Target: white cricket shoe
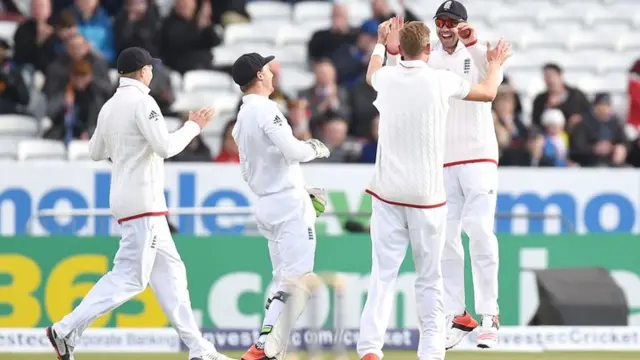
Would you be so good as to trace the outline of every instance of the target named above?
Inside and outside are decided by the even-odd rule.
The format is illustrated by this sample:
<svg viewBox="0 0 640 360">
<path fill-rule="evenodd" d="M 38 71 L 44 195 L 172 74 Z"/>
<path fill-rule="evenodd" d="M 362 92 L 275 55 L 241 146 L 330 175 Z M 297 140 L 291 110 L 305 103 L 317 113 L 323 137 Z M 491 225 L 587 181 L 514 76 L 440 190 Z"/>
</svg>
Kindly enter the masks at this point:
<svg viewBox="0 0 640 360">
<path fill-rule="evenodd" d="M 447 316 L 447 333 L 445 345 L 445 349 L 448 350 L 458 345 L 463 339 L 466 336 L 474 330 L 478 325 L 477 321 L 466 311 L 461 315 L 455 316 Z"/>
<path fill-rule="evenodd" d="M 232 358 L 231 358 L 221 353 L 217 352 L 210 352 L 200 357 L 196 357 L 189 359 L 192 360 L 237 360 Z"/>
<path fill-rule="evenodd" d="M 477 344 L 478 348 L 487 349 L 495 347 L 499 343 L 498 331 L 500 327 L 499 318 L 496 314 L 496 316 L 482 316 L 480 325 L 478 329 Z"/>
</svg>

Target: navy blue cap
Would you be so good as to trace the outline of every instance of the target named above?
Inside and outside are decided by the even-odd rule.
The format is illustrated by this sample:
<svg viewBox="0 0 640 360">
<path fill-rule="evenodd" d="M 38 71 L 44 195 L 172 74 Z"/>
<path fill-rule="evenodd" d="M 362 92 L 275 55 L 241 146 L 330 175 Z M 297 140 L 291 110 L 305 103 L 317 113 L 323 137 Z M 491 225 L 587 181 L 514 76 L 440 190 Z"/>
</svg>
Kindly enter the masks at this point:
<svg viewBox="0 0 640 360">
<path fill-rule="evenodd" d="M 153 58 L 146 49 L 139 47 L 130 47 L 123 50 L 119 55 L 117 59 L 117 70 L 119 74 L 126 74 L 135 72 L 148 65 L 156 66 L 161 64 L 161 59 Z"/>
<path fill-rule="evenodd" d="M 448 0 L 442 3 L 436 12 L 435 18 L 442 17 L 447 17 L 453 20 L 462 21 L 467 21 L 468 19 L 467 11 L 464 5 L 458 1 L 454 0 Z"/>
<path fill-rule="evenodd" d="M 247 53 L 239 57 L 234 63 L 232 69 L 232 78 L 236 84 L 242 87 L 247 85 L 256 78 L 258 72 L 267 64 L 272 61 L 275 57 L 271 56 L 264 57 L 257 53 Z"/>
</svg>

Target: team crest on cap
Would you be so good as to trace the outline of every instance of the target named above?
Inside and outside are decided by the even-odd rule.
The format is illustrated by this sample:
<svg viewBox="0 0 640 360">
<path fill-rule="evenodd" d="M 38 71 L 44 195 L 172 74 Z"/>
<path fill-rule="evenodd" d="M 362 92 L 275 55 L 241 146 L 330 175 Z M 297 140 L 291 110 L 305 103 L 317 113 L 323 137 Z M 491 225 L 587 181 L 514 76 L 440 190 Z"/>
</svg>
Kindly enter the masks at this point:
<svg viewBox="0 0 640 360">
<path fill-rule="evenodd" d="M 446 10 L 450 10 L 452 3 L 452 1 L 447 1 L 444 5 L 444 9 Z"/>
</svg>

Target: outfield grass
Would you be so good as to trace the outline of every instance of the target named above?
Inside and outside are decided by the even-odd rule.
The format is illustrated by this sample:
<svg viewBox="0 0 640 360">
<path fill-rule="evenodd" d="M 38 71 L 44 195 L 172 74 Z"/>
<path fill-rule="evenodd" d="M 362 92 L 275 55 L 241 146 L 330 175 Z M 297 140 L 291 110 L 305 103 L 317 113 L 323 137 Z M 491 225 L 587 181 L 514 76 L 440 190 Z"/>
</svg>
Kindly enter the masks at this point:
<svg viewBox="0 0 640 360">
<path fill-rule="evenodd" d="M 556 352 L 534 353 L 513 353 L 488 351 L 486 352 L 449 352 L 446 356 L 446 360 L 636 360 L 640 359 L 640 352 Z M 187 354 L 84 354 L 80 353 L 75 356 L 75 360 L 187 360 Z M 56 360 L 55 354 L 1 354 L 0 359 L 5 360 Z M 389 352 L 385 354 L 385 359 L 392 360 L 416 360 L 415 352 Z M 349 360 L 357 360 L 358 358 L 355 353 L 350 353 Z M 229 353 L 228 355 L 239 358 L 243 353 Z M 328 354 L 323 358 L 328 360 L 332 357 Z M 304 356 L 300 356 L 301 360 L 306 358 Z"/>
</svg>

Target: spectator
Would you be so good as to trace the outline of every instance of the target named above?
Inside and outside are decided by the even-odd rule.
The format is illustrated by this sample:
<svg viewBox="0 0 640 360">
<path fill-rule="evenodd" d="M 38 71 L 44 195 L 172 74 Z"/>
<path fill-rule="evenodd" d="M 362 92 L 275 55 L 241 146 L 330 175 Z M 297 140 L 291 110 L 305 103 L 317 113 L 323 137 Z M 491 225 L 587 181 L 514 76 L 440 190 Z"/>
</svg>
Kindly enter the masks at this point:
<svg viewBox="0 0 640 360">
<path fill-rule="evenodd" d="M 306 99 L 309 103 L 311 110 L 311 120 L 312 126 L 322 119 L 330 112 L 337 113 L 344 119 L 349 119 L 350 113 L 348 106 L 348 92 L 343 88 L 338 86 L 335 69 L 332 63 L 328 60 L 322 60 L 314 65 L 315 83 L 311 88 L 304 90 L 300 93 L 299 97 Z"/>
<path fill-rule="evenodd" d="M 586 113 L 583 120 L 572 130 L 570 141 L 570 158 L 581 166 L 623 166 L 626 160 L 627 154 L 627 140 L 622 123 L 614 113 L 609 94 L 603 93 L 597 93 L 594 100 L 593 109 Z"/>
<path fill-rule="evenodd" d="M 173 157 L 170 161 L 183 162 L 211 162 L 213 158 L 212 153 L 210 149 L 203 140 L 201 135 L 198 135 L 188 144 L 184 151 Z M 186 117 L 184 120 L 187 121 Z"/>
<path fill-rule="evenodd" d="M 115 64 L 116 52 L 114 40 L 113 26 L 112 21 L 107 12 L 100 6 L 98 0 L 74 0 L 74 9 L 78 23 L 78 30 L 92 46 L 94 50 L 105 58 L 109 64 Z"/>
<path fill-rule="evenodd" d="M 44 137 L 50 139 L 63 140 L 66 144 L 73 139 L 79 139 L 88 140 L 95 129 L 99 111 L 107 99 L 104 93 L 94 84 L 92 64 L 86 60 L 81 60 L 74 63 L 69 82 L 63 92 L 58 96 L 48 99 L 47 112 L 52 121 L 52 127 L 45 133 Z"/>
<path fill-rule="evenodd" d="M 223 134 L 223 139 L 220 151 L 216 157 L 214 162 L 223 162 L 240 163 L 239 154 L 237 145 L 232 135 L 233 128 L 236 122 L 237 121 L 233 120 L 229 121 L 225 127 Z"/>
<path fill-rule="evenodd" d="M 331 153 L 328 158 L 320 159 L 316 161 L 331 162 L 348 162 L 354 159 L 354 151 L 353 144 L 347 141 L 348 122 L 338 116 L 334 116 L 323 123 L 321 127 L 320 136 L 321 141 L 328 147 Z"/>
<path fill-rule="evenodd" d="M 506 166 L 524 166 L 545 167 L 554 166 L 553 158 L 552 160 L 544 154 L 544 145 L 545 141 L 543 133 L 535 126 L 533 126 L 528 133 L 528 138 L 524 147 L 519 149 L 513 149 L 513 151 L 505 152 L 503 156 L 500 160 L 501 165 Z"/>
<path fill-rule="evenodd" d="M 308 102 L 305 98 L 296 100 L 289 101 L 288 112 L 287 118 L 292 129 L 294 136 L 300 140 L 309 140 L 312 136 L 310 129 L 310 114 Z"/>
<path fill-rule="evenodd" d="M 368 138 L 371 132 L 372 122 L 374 118 L 379 114 L 373 103 L 377 95 L 376 91 L 362 79 L 351 88 L 349 90 L 349 107 L 351 110 L 351 115 L 349 129 L 349 135 L 358 138 Z"/>
<path fill-rule="evenodd" d="M 81 60 L 89 61 L 93 70 L 92 88 L 99 90 L 101 98 L 107 98 L 113 93 L 114 89 L 108 74 L 109 66 L 105 59 L 93 52 L 89 43 L 79 34 L 75 34 L 65 42 L 65 51 L 56 58 L 47 69 L 46 74 L 46 79 L 43 90 L 49 101 L 56 103 L 60 103 L 69 83 L 69 79 L 73 65 Z"/>
<path fill-rule="evenodd" d="M 520 117 L 516 112 L 516 95 L 515 90 L 508 85 L 503 84 L 499 86 L 497 95 L 493 102 L 492 106 L 499 123 L 507 132 L 509 137 L 509 143 L 506 147 L 518 147 L 523 146 L 527 138 L 527 130 Z"/>
<path fill-rule="evenodd" d="M 115 35 L 116 52 L 119 53 L 126 48 L 131 47 L 141 47 L 147 50 L 152 56 L 156 57 L 160 56 L 159 50 L 160 38 L 159 38 L 161 22 L 160 15 L 155 5 L 149 3 L 149 0 L 127 0 L 124 7 L 116 16 L 114 29 Z"/>
<path fill-rule="evenodd" d="M 543 155 L 552 161 L 553 166 L 559 166 L 560 167 L 567 166 L 568 139 L 566 133 L 564 132 L 565 124 L 565 120 L 564 115 L 561 110 L 552 108 L 544 111 L 541 120 L 545 130 L 543 149 Z"/>
<path fill-rule="evenodd" d="M 174 113 L 171 107 L 175 101 L 175 94 L 171 79 L 170 71 L 162 64 L 158 64 L 153 67 L 153 77 L 149 87 L 150 91 L 149 95 L 151 95 L 157 103 L 160 108 L 162 113 L 166 115 Z"/>
<path fill-rule="evenodd" d="M 162 56 L 167 66 L 183 74 L 189 70 L 202 69 L 213 69 L 212 47 L 219 45 L 223 41 L 216 32 L 212 23 L 212 10 L 210 1 L 204 1 L 199 11 L 195 0 L 177 0 L 172 12 L 165 20 L 161 32 L 162 36 L 161 51 Z"/>
<path fill-rule="evenodd" d="M 536 96 L 533 103 L 532 116 L 532 123 L 540 127 L 542 114 L 546 108 L 559 108 L 563 113 L 567 121 L 566 126 L 569 131 L 582 119 L 582 114 L 586 113 L 590 107 L 588 100 L 582 91 L 566 84 L 563 77 L 563 70 L 557 65 L 552 63 L 544 65 L 543 70 L 544 80 L 547 87 L 546 91 Z"/>
<path fill-rule="evenodd" d="M 362 148 L 360 155 L 359 162 L 362 163 L 367 163 L 374 164 L 376 160 L 377 153 L 378 133 L 379 116 L 376 116 L 373 120 L 371 128 L 371 139 L 368 140 Z"/>
<path fill-rule="evenodd" d="M 497 142 L 498 143 L 499 157 L 501 159 L 504 153 L 511 150 L 510 146 L 512 140 L 510 131 L 500 122 L 496 111 L 492 111 L 492 115 L 493 119 Z M 499 161 L 502 163 L 502 160 Z"/>
<path fill-rule="evenodd" d="M 207 1 L 212 1 L 213 7 L 213 23 L 225 26 L 235 23 L 245 23 L 250 21 L 250 17 L 246 9 L 246 0 L 204 0 Z"/>
<path fill-rule="evenodd" d="M 13 59 L 18 66 L 30 65 L 37 70 L 44 72 L 47 65 L 56 54 L 56 45 L 58 41 L 55 36 L 53 27 L 49 23 L 51 16 L 51 0 L 33 0 L 31 3 L 31 17 L 19 25 L 14 35 L 14 42 L 15 46 Z"/>
<path fill-rule="evenodd" d="M 353 85 L 363 78 L 365 74 L 371 54 L 377 42 L 377 32 L 378 22 L 374 20 L 368 20 L 363 23 L 360 29 L 355 45 L 351 44 L 344 44 L 333 54 L 332 59 L 337 71 L 338 84 L 349 87 Z"/>
<path fill-rule="evenodd" d="M 500 85 L 506 85 L 513 89 L 515 98 L 515 112 L 517 116 L 522 116 L 522 102 L 518 93 L 515 89 L 518 88 L 512 82 L 510 78 L 506 75 L 504 75 L 502 84 Z"/>
<path fill-rule="evenodd" d="M 0 39 L 0 114 L 24 113 L 23 108 L 29 104 L 30 97 L 29 92 L 19 69 L 6 55 L 6 51 L 10 49 L 9 43 L 5 39 Z"/>
<path fill-rule="evenodd" d="M 629 102 L 629 106 L 627 122 L 629 124 L 637 129 L 640 129 L 640 58 L 633 65 L 629 72 L 628 95 Z"/>
<path fill-rule="evenodd" d="M 348 7 L 344 4 L 334 3 L 332 10 L 331 21 L 331 28 L 317 31 L 313 34 L 308 44 L 308 56 L 311 61 L 315 62 L 325 58 L 330 58 L 341 46 L 353 44 L 356 42 L 358 31 L 350 26 L 348 20 Z"/>
<path fill-rule="evenodd" d="M 55 57 L 57 57 L 65 52 L 65 45 L 68 40 L 78 35 L 78 28 L 75 15 L 72 10 L 67 9 L 60 12 L 54 24 L 55 38 Z M 45 73 L 51 61 L 50 57 L 44 65 L 45 67 Z"/>
<path fill-rule="evenodd" d="M 373 17 L 379 24 L 391 18 L 403 14 L 396 14 L 391 7 L 388 0 L 371 0 L 371 6 Z M 404 6 L 404 0 L 400 0 L 400 4 L 403 8 L 405 20 L 408 21 L 421 21 L 414 13 Z"/>
</svg>

